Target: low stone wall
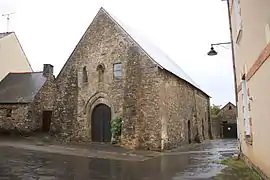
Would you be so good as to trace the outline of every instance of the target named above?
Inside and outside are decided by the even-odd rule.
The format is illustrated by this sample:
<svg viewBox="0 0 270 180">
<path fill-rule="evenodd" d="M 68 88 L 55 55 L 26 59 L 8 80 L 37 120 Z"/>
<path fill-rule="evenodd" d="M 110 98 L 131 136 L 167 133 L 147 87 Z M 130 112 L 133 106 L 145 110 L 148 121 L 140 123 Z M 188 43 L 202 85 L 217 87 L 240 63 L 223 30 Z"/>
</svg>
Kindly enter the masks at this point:
<svg viewBox="0 0 270 180">
<path fill-rule="evenodd" d="M 218 139 L 221 138 L 220 135 L 221 132 L 220 131 L 221 126 L 220 125 L 220 120 L 217 116 L 213 116 L 212 119 L 212 127 L 213 137 L 214 139 Z"/>
<path fill-rule="evenodd" d="M 29 104 L 1 104 L 0 107 L 0 133 L 29 133 L 35 131 L 39 128 L 36 122 L 32 120 L 32 112 L 30 107 Z"/>
</svg>

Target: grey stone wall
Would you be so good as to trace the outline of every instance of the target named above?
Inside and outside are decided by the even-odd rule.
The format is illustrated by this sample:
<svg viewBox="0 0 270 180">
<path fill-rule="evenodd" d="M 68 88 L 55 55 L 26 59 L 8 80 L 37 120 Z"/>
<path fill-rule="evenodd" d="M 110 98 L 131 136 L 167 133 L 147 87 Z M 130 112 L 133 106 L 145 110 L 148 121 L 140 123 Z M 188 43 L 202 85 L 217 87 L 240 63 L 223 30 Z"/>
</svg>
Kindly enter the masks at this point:
<svg viewBox="0 0 270 180">
<path fill-rule="evenodd" d="M 213 116 L 215 117 L 212 117 L 212 122 L 213 134 L 213 138 L 217 139 L 221 138 L 221 133 L 220 135 L 221 131 L 221 127 L 220 120 L 217 116 Z"/>
<path fill-rule="evenodd" d="M 199 132 L 198 134 L 201 141 L 202 141 L 205 139 L 209 139 L 211 138 L 209 132 L 210 131 L 211 133 L 211 120 L 209 123 L 209 115 L 210 117 L 209 108 L 209 97 L 208 97 L 200 91 L 196 90 L 195 89 L 196 97 L 196 107 L 198 127 Z"/>
<path fill-rule="evenodd" d="M 32 121 L 31 114 L 30 116 L 29 111 L 32 111 L 31 107 L 27 104 L 1 104 L 0 107 L 0 132 L 3 133 L 29 133 L 34 131 L 37 130 L 38 125 L 36 121 Z M 11 108 L 11 116 L 7 118 L 7 110 Z"/>
<path fill-rule="evenodd" d="M 38 129 L 41 131 L 43 124 L 43 111 L 53 111 L 54 109 L 54 105 L 56 93 L 56 88 L 55 79 L 53 76 L 49 76 L 46 81 L 42 87 L 36 95 L 33 102 L 29 106 L 31 107 L 32 111 L 32 121 L 35 121 L 37 125 L 37 129 Z"/>
<path fill-rule="evenodd" d="M 208 122 L 209 113 L 208 110 L 209 106 L 208 105 L 209 97 L 205 95 L 183 80 L 178 78 L 172 74 L 164 70 L 160 70 L 162 75 L 162 85 L 160 89 L 161 102 L 161 107 L 162 135 L 163 149 L 169 149 L 177 147 L 188 143 L 188 121 L 190 121 L 191 127 L 191 138 L 192 142 L 199 141 L 209 138 L 208 131 L 209 127 Z M 204 124 L 204 129 L 202 129 L 202 124 Z M 195 139 L 198 138 L 198 140 Z"/>
<path fill-rule="evenodd" d="M 128 57 L 129 60 L 127 64 L 126 73 L 126 81 L 124 91 L 124 105 L 123 103 L 124 111 L 124 116 L 127 121 L 123 124 L 123 143 L 127 144 L 131 142 L 134 143 L 130 146 L 132 147 L 155 150 L 160 150 L 161 146 L 161 135 L 160 106 L 159 107 L 160 97 L 159 90 L 161 83 L 157 67 L 138 47 L 129 48 Z"/>
<path fill-rule="evenodd" d="M 73 132 L 76 127 L 77 115 L 78 93 L 77 73 L 76 62 L 76 58 L 73 58 L 80 55 L 75 52 L 75 55 L 73 54 L 66 63 L 61 71 L 55 81 L 56 90 L 52 122 L 51 123 L 51 133 L 59 135 L 63 137 L 68 141 L 74 139 L 74 134 Z"/>
</svg>

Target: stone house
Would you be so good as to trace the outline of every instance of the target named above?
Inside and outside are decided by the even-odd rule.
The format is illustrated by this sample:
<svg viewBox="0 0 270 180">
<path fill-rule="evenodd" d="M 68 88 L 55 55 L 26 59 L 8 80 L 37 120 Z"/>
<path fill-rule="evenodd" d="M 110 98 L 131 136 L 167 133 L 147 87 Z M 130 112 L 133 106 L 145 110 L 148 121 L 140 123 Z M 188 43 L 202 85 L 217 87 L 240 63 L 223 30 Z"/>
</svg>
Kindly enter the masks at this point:
<svg viewBox="0 0 270 180">
<path fill-rule="evenodd" d="M 235 105 L 230 102 L 223 106 L 220 111 L 215 118 L 212 119 L 213 123 L 212 122 L 213 129 L 213 133 L 216 138 L 237 138 L 237 110 Z"/>
<path fill-rule="evenodd" d="M 55 88 L 53 72 L 53 66 L 45 63 L 43 72 L 9 73 L 0 83 L 0 133 L 31 133 L 37 131 L 49 131 L 50 125 L 50 119 L 52 115 L 54 94 Z"/>
<path fill-rule="evenodd" d="M 69 141 L 98 142 L 111 142 L 110 121 L 119 115 L 123 121 L 121 135 L 121 143 L 124 147 L 156 150 L 171 149 L 186 144 L 211 138 L 211 126 L 209 96 L 196 85 L 167 55 L 140 36 L 133 30 L 114 18 L 107 12 L 101 8 L 87 29 L 57 77 L 55 82 L 56 86 L 55 100 L 51 125 L 51 131 Z"/>
<path fill-rule="evenodd" d="M 30 64 L 26 56 L 18 39 L 15 33 L 13 32 L 8 32 L 4 33 L 0 33 L 0 47 L 1 45 L 0 52 L 0 81 L 10 72 L 32 72 L 32 69 Z"/>
</svg>

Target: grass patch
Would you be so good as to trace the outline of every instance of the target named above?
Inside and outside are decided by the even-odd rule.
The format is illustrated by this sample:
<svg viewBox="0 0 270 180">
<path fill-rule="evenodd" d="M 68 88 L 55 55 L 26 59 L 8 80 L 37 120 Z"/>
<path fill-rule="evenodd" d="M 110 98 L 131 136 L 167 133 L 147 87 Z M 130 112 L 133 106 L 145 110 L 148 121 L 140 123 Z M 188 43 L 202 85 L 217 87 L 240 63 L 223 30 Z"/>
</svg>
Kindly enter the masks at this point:
<svg viewBox="0 0 270 180">
<path fill-rule="evenodd" d="M 232 158 L 228 158 L 221 161 L 220 164 L 227 166 L 222 172 L 222 173 L 218 175 L 215 179 L 218 180 L 261 180 L 261 178 L 256 172 L 252 170 L 246 165 L 244 161 L 240 160 L 236 160 Z"/>
</svg>

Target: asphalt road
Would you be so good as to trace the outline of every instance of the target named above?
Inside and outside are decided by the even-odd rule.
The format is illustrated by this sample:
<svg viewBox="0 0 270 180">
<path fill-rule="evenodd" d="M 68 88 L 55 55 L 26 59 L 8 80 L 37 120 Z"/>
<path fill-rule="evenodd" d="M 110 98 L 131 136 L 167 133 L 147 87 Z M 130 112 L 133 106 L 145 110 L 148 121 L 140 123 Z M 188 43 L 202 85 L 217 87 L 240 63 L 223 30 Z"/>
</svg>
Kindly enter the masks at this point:
<svg viewBox="0 0 270 180">
<path fill-rule="evenodd" d="M 166 153 L 160 156 L 143 161 L 122 160 L 118 160 L 94 158 L 70 155 L 57 154 L 39 151 L 35 151 L 11 147 L 0 147 L 0 180 L 8 179 L 15 180 L 92 180 L 170 180 L 201 179 L 212 179 L 225 167 L 216 163 L 214 163 L 228 156 L 230 156 L 236 152 L 236 140 L 216 140 L 195 147 L 179 150 L 174 152 Z"/>
</svg>

